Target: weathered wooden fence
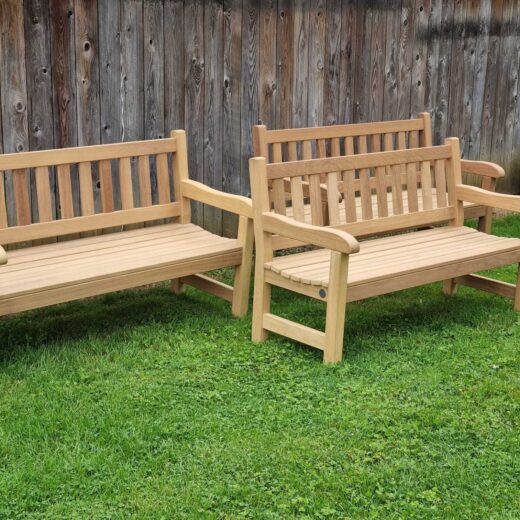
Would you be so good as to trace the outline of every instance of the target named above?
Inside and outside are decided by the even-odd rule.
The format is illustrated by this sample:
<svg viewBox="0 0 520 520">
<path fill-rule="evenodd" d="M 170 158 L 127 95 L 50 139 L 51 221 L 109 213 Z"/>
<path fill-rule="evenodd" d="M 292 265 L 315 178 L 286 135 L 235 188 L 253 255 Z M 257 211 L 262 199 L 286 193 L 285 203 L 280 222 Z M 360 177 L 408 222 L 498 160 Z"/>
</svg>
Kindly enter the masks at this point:
<svg viewBox="0 0 520 520">
<path fill-rule="evenodd" d="M 158 137 L 175 128 L 186 128 L 189 138 L 191 176 L 229 192 L 248 192 L 247 160 L 251 154 L 251 126 L 261 121 L 272 127 L 300 126 L 404 118 L 423 110 L 431 110 L 436 142 L 451 134 L 461 138 L 464 156 L 496 160 L 508 169 L 508 178 L 501 188 L 513 191 L 520 190 L 520 169 L 516 150 L 520 143 L 520 104 L 517 99 L 520 50 L 520 2 L 516 0 L 206 0 L 0 0 L 0 89 L 1 107 L 0 144 L 5 152 Z M 212 211 L 203 216 L 200 211 L 195 215 L 213 230 L 228 230 L 233 222 Z"/>
</svg>

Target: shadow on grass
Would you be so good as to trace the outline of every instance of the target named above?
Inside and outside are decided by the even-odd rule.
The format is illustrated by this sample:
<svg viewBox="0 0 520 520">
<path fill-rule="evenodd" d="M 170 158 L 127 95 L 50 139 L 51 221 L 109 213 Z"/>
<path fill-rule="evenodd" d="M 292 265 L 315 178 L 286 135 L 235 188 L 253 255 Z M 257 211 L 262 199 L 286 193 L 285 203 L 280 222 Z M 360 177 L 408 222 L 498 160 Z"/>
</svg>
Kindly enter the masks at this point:
<svg viewBox="0 0 520 520">
<path fill-rule="evenodd" d="M 0 363 L 15 359 L 17 352 L 36 350 L 55 342 L 75 340 L 87 337 L 106 337 L 135 327 L 155 324 L 183 328 L 189 327 L 195 322 L 200 322 L 202 314 L 207 318 L 226 319 L 225 311 L 231 316 L 225 302 L 203 295 L 197 291 L 192 291 L 187 295 L 175 296 L 167 287 L 155 287 L 143 289 L 119 292 L 62 304 L 0 318 Z"/>
<path fill-rule="evenodd" d="M 391 351 L 396 348 L 389 340 L 393 337 L 412 337 L 416 335 L 450 336 L 459 327 L 475 329 L 494 316 L 498 314 L 503 318 L 508 309 L 512 312 L 512 303 L 507 299 L 464 288 L 457 295 L 450 297 L 443 295 L 439 284 L 406 290 L 357 302 L 347 304 L 344 344 L 345 355 L 350 358 L 372 351 Z M 296 306 L 281 290 L 274 294 L 275 313 L 287 318 L 323 331 L 325 323 L 325 305 L 307 299 Z M 410 342 L 411 349 L 414 342 Z"/>
<path fill-rule="evenodd" d="M 156 325 L 182 329 L 196 328 L 201 331 L 206 321 L 233 323 L 228 303 L 192 289 L 187 295 L 174 296 L 167 287 L 158 287 L 119 292 L 5 317 L 0 320 L 0 363 L 11 362 L 28 350 L 36 351 L 50 344 L 92 337 L 107 337 L 140 326 Z M 344 344 L 346 357 L 350 358 L 376 351 L 391 351 L 396 348 L 391 341 L 392 337 L 409 337 L 427 332 L 431 334 L 449 335 L 457 326 L 478 327 L 495 312 L 502 313 L 510 301 L 469 290 L 454 297 L 444 297 L 439 286 L 434 285 L 399 292 L 347 305 L 346 327 Z M 325 305 L 278 289 L 273 294 L 274 311 L 282 316 L 324 331 Z M 304 347 L 284 338 L 272 334 L 268 342 L 273 340 L 286 350 L 288 341 L 303 352 L 311 351 L 321 357 L 314 349 Z M 244 342 L 250 343 L 249 327 L 243 337 Z M 244 318 L 250 323 L 251 315 Z"/>
</svg>

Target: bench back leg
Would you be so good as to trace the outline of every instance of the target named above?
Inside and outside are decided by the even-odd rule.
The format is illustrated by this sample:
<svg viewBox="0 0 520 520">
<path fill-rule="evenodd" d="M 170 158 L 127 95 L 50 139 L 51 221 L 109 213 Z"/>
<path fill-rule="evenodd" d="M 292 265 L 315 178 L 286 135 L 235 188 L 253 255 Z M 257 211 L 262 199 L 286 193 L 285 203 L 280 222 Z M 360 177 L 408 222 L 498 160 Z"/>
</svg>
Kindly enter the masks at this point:
<svg viewBox="0 0 520 520">
<path fill-rule="evenodd" d="M 443 293 L 447 296 L 453 296 L 456 294 L 457 290 L 457 284 L 456 284 L 454 279 L 448 279 L 443 282 Z"/>
<path fill-rule="evenodd" d="M 179 295 L 183 293 L 184 293 L 185 288 L 185 284 L 182 282 L 180 278 L 176 278 L 178 279 L 172 279 L 171 282 L 171 289 L 174 294 Z"/>
<path fill-rule="evenodd" d="M 249 298 L 251 279 L 252 262 L 254 239 L 253 220 L 242 215 L 239 220 L 239 226 L 237 238 L 243 249 L 241 263 L 235 270 L 235 274 L 232 305 L 232 314 L 237 317 L 242 317 L 247 313 L 249 302 Z"/>
<path fill-rule="evenodd" d="M 342 360 L 347 291 L 348 256 L 335 251 L 331 252 L 330 272 L 327 302 L 325 336 L 324 363 L 336 363 Z"/>
<path fill-rule="evenodd" d="M 517 275 L 515 292 L 514 299 L 514 310 L 518 312 L 520 311 L 520 265 L 519 263 L 518 268 Z"/>
</svg>

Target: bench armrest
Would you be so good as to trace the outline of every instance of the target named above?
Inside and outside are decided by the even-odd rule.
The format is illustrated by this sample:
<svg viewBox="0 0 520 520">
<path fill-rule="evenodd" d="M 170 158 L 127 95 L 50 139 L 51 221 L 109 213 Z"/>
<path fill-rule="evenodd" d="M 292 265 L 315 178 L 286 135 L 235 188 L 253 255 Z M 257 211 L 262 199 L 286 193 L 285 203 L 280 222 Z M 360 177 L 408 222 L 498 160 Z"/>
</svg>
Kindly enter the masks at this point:
<svg viewBox="0 0 520 520">
<path fill-rule="evenodd" d="M 496 193 L 480 188 L 464 185 L 456 185 L 456 196 L 457 200 L 467 201 L 472 203 L 515 212 L 520 212 L 520 196 Z"/>
<path fill-rule="evenodd" d="M 3 247 L 0 246 L 0 265 L 2 265 L 7 264 L 8 260 L 7 254 Z"/>
<path fill-rule="evenodd" d="M 253 218 L 252 203 L 250 199 L 246 197 L 222 192 L 218 190 L 209 187 L 199 182 L 191 180 L 182 180 L 182 194 L 186 197 L 215 207 L 226 211 L 250 218 Z"/>
<path fill-rule="evenodd" d="M 288 217 L 272 213 L 262 213 L 262 224 L 263 230 L 270 233 L 277 234 L 317 246 L 348 254 L 359 252 L 359 243 L 355 237 L 344 231 L 312 225 L 300 222 Z"/>
<path fill-rule="evenodd" d="M 461 166 L 462 172 L 490 178 L 495 179 L 503 178 L 505 175 L 504 169 L 497 164 L 489 162 L 484 161 L 461 159 Z"/>
</svg>

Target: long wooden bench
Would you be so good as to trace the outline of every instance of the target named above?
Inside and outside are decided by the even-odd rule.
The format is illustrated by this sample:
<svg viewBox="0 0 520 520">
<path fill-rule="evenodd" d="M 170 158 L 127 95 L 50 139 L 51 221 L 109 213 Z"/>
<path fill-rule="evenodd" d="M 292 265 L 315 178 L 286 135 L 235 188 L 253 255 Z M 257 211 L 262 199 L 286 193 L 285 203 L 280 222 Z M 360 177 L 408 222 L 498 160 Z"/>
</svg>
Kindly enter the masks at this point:
<svg viewBox="0 0 520 520">
<path fill-rule="evenodd" d="M 437 281 L 444 281 L 445 294 L 453 294 L 458 283 L 513 298 L 515 310 L 520 310 L 520 291 L 517 286 L 472 274 L 479 271 L 520 262 L 520 239 L 496 237 L 464 226 L 464 202 L 520 212 L 520 197 L 498 194 L 462 183 L 460 152 L 458 139 L 450 138 L 441 146 L 280 163 L 267 164 L 265 158 L 252 158 L 250 164 L 256 246 L 256 260 L 252 339 L 262 342 L 270 331 L 323 350 L 325 362 L 339 362 L 342 358 L 344 324 L 346 303 Z M 326 324 L 324 332 L 278 317 L 270 311 L 271 286 L 277 286 L 326 302 Z M 356 178 L 361 184 L 368 182 L 370 175 L 375 179 L 377 214 L 369 219 L 344 223 L 340 219 L 341 191 L 347 200 L 353 202 Z M 292 215 L 287 217 L 285 204 L 276 208 L 269 184 L 289 178 L 293 210 Z M 273 234 L 305 244 L 313 244 L 317 249 L 274 257 Z M 403 203 L 402 176 L 408 175 L 408 191 L 421 192 L 424 207 L 413 210 Z M 328 193 L 328 226 L 321 221 L 321 183 L 324 178 Z M 311 222 L 307 222 L 304 213 L 305 200 L 302 185 L 308 179 Z M 449 225 L 430 229 L 409 231 L 447 221 Z M 358 238 L 377 234 L 386 236 L 358 242 Z M 342 183 L 338 182 L 338 172 L 343 172 Z M 415 174 L 417 168 L 420 172 L 420 180 Z"/>
<path fill-rule="evenodd" d="M 253 135 L 254 155 L 266 158 L 268 162 L 277 162 L 303 160 L 335 156 L 432 146 L 431 118 L 429 112 L 419 113 L 416 119 L 305 128 L 270 130 L 261 125 L 254 127 Z M 352 205 L 346 204 L 339 207 L 341 222 L 369 219 L 377 215 L 378 207 L 375 192 L 375 179 L 371 178 L 352 199 Z M 497 179 L 504 177 L 504 170 L 498 165 L 484 161 L 462 160 L 461 167 L 468 180 L 487 190 L 494 191 Z M 466 201 L 464 201 L 465 218 L 479 218 L 479 230 L 490 233 L 493 209 Z M 290 195 L 290 184 L 286 181 L 274 181 L 270 187 L 273 191 L 273 201 L 277 206 L 286 205 Z M 403 190 L 403 205 L 414 210 L 423 208 L 422 192 L 408 191 L 405 184 Z M 324 218 L 326 218 L 327 191 L 322 179 L 322 197 L 324 201 Z M 310 204 L 305 204 L 304 209 L 307 221 L 310 221 Z M 436 191 L 433 187 L 432 196 L 435 202 Z M 307 187 L 304 182 L 303 191 L 308 194 Z M 289 214 L 293 211 L 289 202 Z"/>
<path fill-rule="evenodd" d="M 0 288 L 0 315 L 8 314 L 171 279 L 172 289 L 180 293 L 184 284 L 190 284 L 232 302 L 232 314 L 242 317 L 247 311 L 252 259 L 253 234 L 251 201 L 244 197 L 222 193 L 189 179 L 185 132 L 177 130 L 166 139 L 0 155 L 0 244 L 11 247 L 6 253 L 1 247 Z M 190 223 L 191 201 L 197 201 L 240 215 L 237 239 L 223 238 Z M 231 266 L 235 268 L 235 285 L 231 287 L 200 273 Z"/>
</svg>

